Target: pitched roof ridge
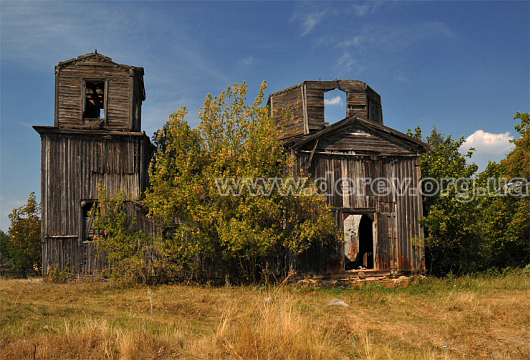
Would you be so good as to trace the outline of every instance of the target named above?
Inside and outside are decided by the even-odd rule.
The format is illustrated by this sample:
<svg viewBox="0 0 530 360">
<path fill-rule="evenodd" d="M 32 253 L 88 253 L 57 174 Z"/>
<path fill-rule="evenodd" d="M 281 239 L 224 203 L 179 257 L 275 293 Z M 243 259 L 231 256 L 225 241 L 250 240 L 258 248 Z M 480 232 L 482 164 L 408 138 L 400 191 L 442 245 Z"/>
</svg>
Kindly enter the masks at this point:
<svg viewBox="0 0 530 360">
<path fill-rule="evenodd" d="M 352 115 L 312 134 L 308 134 L 298 141 L 296 141 L 290 146 L 293 150 L 317 138 L 339 130 L 354 124 L 358 124 L 372 130 L 382 132 L 394 137 L 400 138 L 415 145 L 428 150 L 430 146 L 422 141 L 394 129 L 367 119 L 357 117 L 357 115 Z"/>
<path fill-rule="evenodd" d="M 100 53 L 99 54 L 96 49 L 95 51 L 80 55 L 75 58 L 73 58 L 63 61 L 59 62 L 58 67 L 64 67 L 70 64 L 85 61 L 91 58 L 96 58 L 105 62 L 113 64 L 126 70 L 139 70 L 143 71 L 143 67 L 138 67 L 130 65 L 122 64 L 116 62 L 112 60 L 112 58 Z"/>
</svg>

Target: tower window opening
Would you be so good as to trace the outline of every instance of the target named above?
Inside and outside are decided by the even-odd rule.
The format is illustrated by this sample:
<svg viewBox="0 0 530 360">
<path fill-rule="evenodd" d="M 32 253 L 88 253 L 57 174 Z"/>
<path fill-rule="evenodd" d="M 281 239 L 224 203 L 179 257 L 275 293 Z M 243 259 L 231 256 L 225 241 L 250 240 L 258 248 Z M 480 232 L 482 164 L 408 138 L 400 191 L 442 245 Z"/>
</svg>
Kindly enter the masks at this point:
<svg viewBox="0 0 530 360">
<path fill-rule="evenodd" d="M 343 119 L 346 117 L 346 93 L 338 89 L 324 92 L 324 117 L 326 123 L 331 124 Z"/>
<path fill-rule="evenodd" d="M 105 81 L 99 80 L 86 80 L 85 83 L 84 115 L 83 113 L 85 119 L 105 119 Z"/>
</svg>

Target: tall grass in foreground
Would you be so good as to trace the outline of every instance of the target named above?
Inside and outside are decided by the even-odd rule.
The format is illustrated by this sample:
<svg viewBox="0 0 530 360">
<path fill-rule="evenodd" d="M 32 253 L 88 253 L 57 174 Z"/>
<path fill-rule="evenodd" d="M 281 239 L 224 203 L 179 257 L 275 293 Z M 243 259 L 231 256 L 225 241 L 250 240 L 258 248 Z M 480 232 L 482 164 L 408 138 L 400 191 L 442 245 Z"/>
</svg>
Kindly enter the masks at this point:
<svg viewBox="0 0 530 360">
<path fill-rule="evenodd" d="M 288 359 L 441 359 L 486 358 L 523 359 L 530 354 L 530 316 L 529 312 L 530 280 L 526 273 L 496 276 L 438 279 L 412 279 L 408 286 L 390 287 L 374 284 L 352 289 L 318 289 L 290 287 L 237 287 L 209 288 L 186 286 L 143 287 L 126 289 L 110 288 L 103 284 L 51 284 L 38 281 L 0 280 L 0 359 Z M 334 297 L 344 301 L 349 307 L 326 306 Z"/>
</svg>

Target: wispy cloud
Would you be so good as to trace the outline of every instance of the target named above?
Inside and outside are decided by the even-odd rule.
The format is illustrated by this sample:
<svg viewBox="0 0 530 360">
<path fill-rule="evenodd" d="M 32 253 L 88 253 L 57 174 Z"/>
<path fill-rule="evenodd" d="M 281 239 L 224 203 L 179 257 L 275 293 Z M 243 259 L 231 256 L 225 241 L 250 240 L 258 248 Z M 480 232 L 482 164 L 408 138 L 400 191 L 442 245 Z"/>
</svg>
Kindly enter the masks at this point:
<svg viewBox="0 0 530 360">
<path fill-rule="evenodd" d="M 246 67 L 250 66 L 254 64 L 255 60 L 252 56 L 248 56 L 244 58 L 238 60 L 237 64 L 240 66 L 244 66 Z"/>
<path fill-rule="evenodd" d="M 162 46 L 173 63 L 183 62 L 186 66 L 186 73 L 194 72 L 208 75 L 218 79 L 225 80 L 224 74 L 218 70 L 213 62 L 209 60 L 192 32 L 174 18 L 173 14 L 168 14 L 155 7 L 136 7 L 125 6 L 118 2 L 98 3 L 99 11 L 86 11 L 86 4 L 77 2 L 62 2 L 57 6 L 52 6 L 47 2 L 3 2 L 1 18 L 2 26 L 2 59 L 12 61 L 26 67 L 47 71 L 60 60 L 64 60 L 97 49 L 101 53 L 111 56 L 114 60 L 127 59 L 128 63 L 135 65 L 151 62 L 160 63 L 151 57 L 154 50 Z M 163 68 L 164 76 L 159 77 L 167 79 L 168 69 Z M 165 35 L 163 44 L 160 39 L 161 32 Z"/>
<path fill-rule="evenodd" d="M 348 48 L 367 49 L 365 48 L 376 49 L 382 51 L 395 51 L 402 50 L 429 38 L 437 36 L 452 37 L 456 34 L 445 24 L 438 22 L 431 22 L 429 23 L 417 24 L 405 26 L 367 26 L 362 29 L 356 34 L 352 36 L 347 40 L 340 43 L 339 46 L 346 49 Z"/>
<path fill-rule="evenodd" d="M 140 2 L 137 6 L 132 7 L 120 2 L 98 3 L 99 11 L 87 11 L 85 2 L 31 2 L 3 2 L 1 16 L 2 44 L 1 59 L 23 68 L 50 73 L 58 62 L 92 51 L 97 48 L 99 52 L 112 57 L 114 61 L 145 67 L 145 81 L 147 96 L 143 109 L 143 122 L 146 131 L 151 132 L 162 125 L 170 113 L 175 111 L 180 106 L 186 105 L 192 108 L 201 104 L 179 102 L 174 99 L 190 99 L 190 94 L 200 93 L 199 99 L 206 94 L 203 84 L 209 84 L 212 88 L 225 86 L 230 82 L 228 77 L 194 33 L 184 22 L 176 21 L 175 14 L 166 12 L 157 7 L 150 7 Z M 252 56 L 242 60 L 247 64 L 253 61 Z M 166 55 L 162 57 L 157 56 L 162 50 Z M 163 41 L 159 34 L 164 34 Z"/>
<path fill-rule="evenodd" d="M 323 23 L 323 20 L 328 16 L 344 16 L 345 14 L 348 16 L 353 16 L 361 18 L 376 11 L 382 3 L 377 1 L 373 1 L 371 2 L 360 2 L 344 8 L 343 11 L 339 12 L 335 9 L 329 7 L 318 3 L 309 5 L 308 3 L 304 3 L 304 7 L 299 9 L 294 18 L 299 21 L 302 29 L 301 36 L 304 36 L 312 32 L 319 24 Z"/>
<path fill-rule="evenodd" d="M 354 4 L 352 5 L 352 9 L 355 15 L 359 17 L 363 17 L 370 13 L 374 13 L 381 4 L 381 2 L 373 1 L 371 2 L 367 2 L 363 4 Z"/>
<path fill-rule="evenodd" d="M 392 54 L 398 54 L 414 46 L 423 44 L 426 41 L 438 38 L 452 38 L 456 34 L 446 25 L 439 22 L 432 22 L 428 23 L 416 24 L 400 26 L 378 26 L 368 25 L 361 28 L 341 41 L 338 41 L 336 46 L 343 51 L 338 61 L 338 65 L 344 74 L 354 72 L 359 73 L 364 71 L 371 59 L 377 56 Z M 403 75 L 395 77 L 397 81 L 406 81 L 407 79 Z M 386 67 L 393 66 L 387 61 Z"/>
<path fill-rule="evenodd" d="M 340 96 L 338 96 L 328 99 L 324 99 L 324 105 L 341 105 L 343 104 L 342 100 Z"/>
<path fill-rule="evenodd" d="M 323 10 L 324 11 L 317 12 L 313 12 L 305 14 L 301 17 L 303 18 L 302 27 L 303 32 L 302 32 L 301 36 L 304 36 L 311 32 L 315 27 L 317 25 L 322 21 L 327 11 Z"/>
<path fill-rule="evenodd" d="M 361 64 L 360 62 L 354 54 L 346 50 L 341 56 L 338 61 L 338 66 L 341 70 L 341 73 L 352 73 L 350 72 L 362 73 L 366 68 L 366 66 Z"/>
</svg>

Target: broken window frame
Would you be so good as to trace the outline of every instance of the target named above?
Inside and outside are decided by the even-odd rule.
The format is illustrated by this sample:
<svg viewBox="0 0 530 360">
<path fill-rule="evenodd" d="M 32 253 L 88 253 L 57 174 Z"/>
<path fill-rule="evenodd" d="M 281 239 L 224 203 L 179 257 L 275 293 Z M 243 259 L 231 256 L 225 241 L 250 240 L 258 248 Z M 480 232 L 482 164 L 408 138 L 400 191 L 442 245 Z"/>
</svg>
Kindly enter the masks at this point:
<svg viewBox="0 0 530 360">
<path fill-rule="evenodd" d="M 108 83 L 107 79 L 94 79 L 89 78 L 83 79 L 82 96 L 82 122 L 85 124 L 89 124 L 94 122 L 98 122 L 107 123 L 108 103 Z M 86 116 L 87 108 L 87 90 L 88 84 L 103 84 L 103 119 L 99 114 L 95 117 Z M 101 109 L 101 107 L 98 108 Z"/>
</svg>

